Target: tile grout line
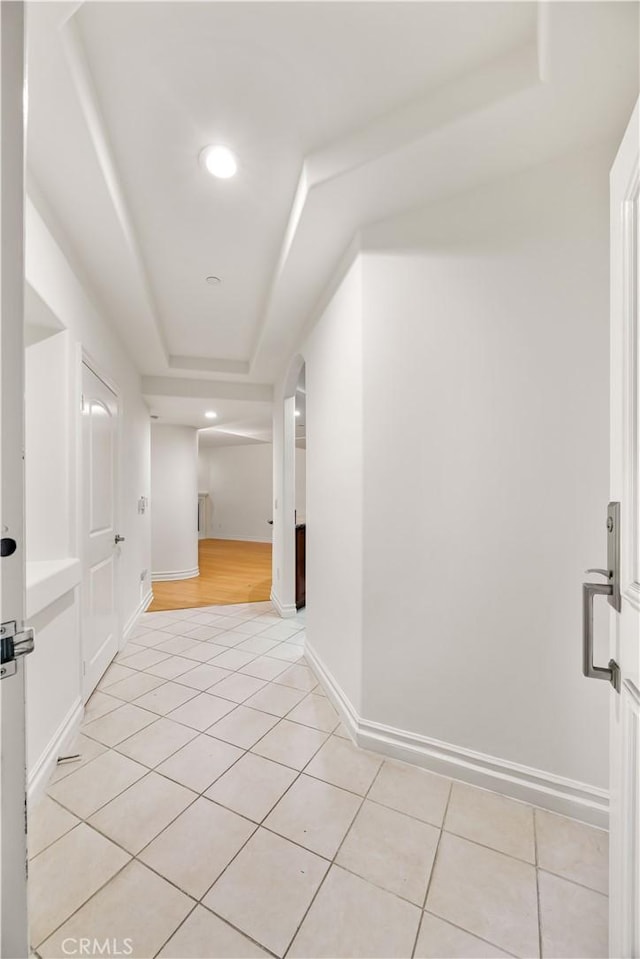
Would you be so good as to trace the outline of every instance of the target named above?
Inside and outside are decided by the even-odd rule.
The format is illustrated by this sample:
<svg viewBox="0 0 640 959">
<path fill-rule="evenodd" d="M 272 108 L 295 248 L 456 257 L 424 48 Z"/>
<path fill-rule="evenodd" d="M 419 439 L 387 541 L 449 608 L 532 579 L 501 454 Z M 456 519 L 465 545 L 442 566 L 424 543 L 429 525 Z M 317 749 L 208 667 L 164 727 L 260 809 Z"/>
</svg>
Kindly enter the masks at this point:
<svg viewBox="0 0 640 959">
<path fill-rule="evenodd" d="M 421 929 L 423 924 L 427 900 L 434 874 L 436 869 L 437 859 L 444 830 L 444 826 L 452 796 L 453 788 L 453 783 L 451 780 L 440 827 L 433 861 L 427 882 L 421 909 L 421 914 L 411 954 L 414 958 Z"/>
<path fill-rule="evenodd" d="M 534 845 L 535 868 L 536 890 L 537 921 L 538 933 L 538 953 L 541 959 L 543 955 L 542 915 L 540 893 L 539 870 L 538 837 L 537 839 L 537 819 L 535 809 L 532 810 Z"/>
</svg>

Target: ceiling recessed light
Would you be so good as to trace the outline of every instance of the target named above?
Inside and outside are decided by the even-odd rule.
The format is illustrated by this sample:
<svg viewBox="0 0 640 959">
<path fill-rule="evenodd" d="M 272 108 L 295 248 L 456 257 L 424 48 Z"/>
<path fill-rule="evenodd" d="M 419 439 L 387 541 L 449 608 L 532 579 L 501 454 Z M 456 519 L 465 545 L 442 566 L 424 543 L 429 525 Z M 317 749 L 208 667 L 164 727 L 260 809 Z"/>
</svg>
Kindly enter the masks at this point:
<svg viewBox="0 0 640 959">
<path fill-rule="evenodd" d="M 205 412 L 205 417 L 208 419 L 213 419 L 217 418 L 217 413 L 213 411 L 209 411 Z"/>
<path fill-rule="evenodd" d="M 297 417 L 301 415 L 301 411 L 299 410 L 295 410 L 295 416 Z"/>
<path fill-rule="evenodd" d="M 234 176 L 237 170 L 237 162 L 235 156 L 227 147 L 219 145 L 206 147 L 202 152 L 202 159 L 205 167 L 214 177 L 226 179 Z"/>
<path fill-rule="evenodd" d="M 213 286 L 217 285 L 221 283 L 221 278 L 216 276 L 212 275 L 206 277 L 206 281 L 209 285 L 213 285 Z"/>
</svg>

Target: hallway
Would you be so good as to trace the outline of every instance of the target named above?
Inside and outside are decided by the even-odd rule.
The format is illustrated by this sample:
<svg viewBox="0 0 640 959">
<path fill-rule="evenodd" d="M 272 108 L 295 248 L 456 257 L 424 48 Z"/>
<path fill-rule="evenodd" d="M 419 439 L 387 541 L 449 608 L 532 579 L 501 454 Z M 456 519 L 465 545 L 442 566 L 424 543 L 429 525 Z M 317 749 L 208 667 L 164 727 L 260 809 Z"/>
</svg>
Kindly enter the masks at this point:
<svg viewBox="0 0 640 959">
<path fill-rule="evenodd" d="M 81 759 L 58 766 L 45 796 L 30 815 L 31 942 L 38 956 L 99 955 L 100 951 L 80 952 L 79 939 L 110 943 L 110 954 L 173 957 L 390 957 L 605 956 L 607 952 L 607 833 L 355 748 L 304 659 L 304 615 L 282 621 L 267 603 L 145 614 L 87 706 L 84 725 L 76 747 Z"/>
<path fill-rule="evenodd" d="M 271 572 L 272 548 L 270 543 L 241 541 L 206 538 L 198 541 L 198 558 L 200 574 L 196 578 L 174 581 L 156 581 L 153 585 L 153 601 L 149 610 L 153 612 L 206 606 L 262 602 L 268 600 L 271 588 Z"/>
</svg>

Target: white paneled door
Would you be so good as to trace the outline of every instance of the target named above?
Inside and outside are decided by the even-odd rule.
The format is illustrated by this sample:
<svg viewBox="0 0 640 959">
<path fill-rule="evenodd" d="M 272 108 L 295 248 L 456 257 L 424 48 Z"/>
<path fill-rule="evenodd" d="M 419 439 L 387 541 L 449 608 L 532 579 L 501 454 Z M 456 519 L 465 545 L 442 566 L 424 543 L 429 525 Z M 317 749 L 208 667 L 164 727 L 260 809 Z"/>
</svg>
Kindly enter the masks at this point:
<svg viewBox="0 0 640 959">
<path fill-rule="evenodd" d="M 32 644 L 23 628 L 25 608 L 24 468 L 23 459 L 24 437 L 24 241 L 24 8 L 22 3 L 0 3 L 0 423 L 0 522 L 2 529 L 2 557 L 0 561 L 0 607 L 2 626 L 2 657 L 0 687 L 1 734 L 0 759 L 0 954 L 3 958 L 28 956 L 26 834 L 25 664 L 23 655 Z"/>
<path fill-rule="evenodd" d="M 640 196 L 640 123 L 637 105 L 611 172 L 611 499 L 620 503 L 620 611 L 612 612 L 612 656 L 620 670 L 619 692 L 612 688 L 610 695 L 611 770 L 610 775 L 611 808 L 610 827 L 611 852 L 610 917 L 610 957 L 640 957 L 640 322 L 639 318 Z"/>
<path fill-rule="evenodd" d="M 83 509 L 83 595 L 82 606 L 83 688 L 85 702 L 91 694 L 105 670 L 117 652 L 119 643 L 116 603 L 116 581 L 118 557 L 121 548 L 118 542 L 116 487 L 118 420 L 118 397 L 87 365 L 83 363 L 82 380 L 83 386 L 82 409 Z"/>
</svg>

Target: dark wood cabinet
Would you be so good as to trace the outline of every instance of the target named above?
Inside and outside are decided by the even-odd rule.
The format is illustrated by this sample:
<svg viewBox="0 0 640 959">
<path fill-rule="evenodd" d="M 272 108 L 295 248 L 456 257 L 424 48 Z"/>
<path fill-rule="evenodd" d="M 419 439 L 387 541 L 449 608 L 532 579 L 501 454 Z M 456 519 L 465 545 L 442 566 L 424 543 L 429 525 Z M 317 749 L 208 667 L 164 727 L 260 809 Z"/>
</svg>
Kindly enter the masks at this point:
<svg viewBox="0 0 640 959">
<path fill-rule="evenodd" d="M 305 564 L 306 540 L 306 524 L 297 524 L 295 531 L 295 568 L 296 574 L 295 578 L 296 588 L 296 608 L 299 609 L 305 606 L 306 598 Z"/>
</svg>

